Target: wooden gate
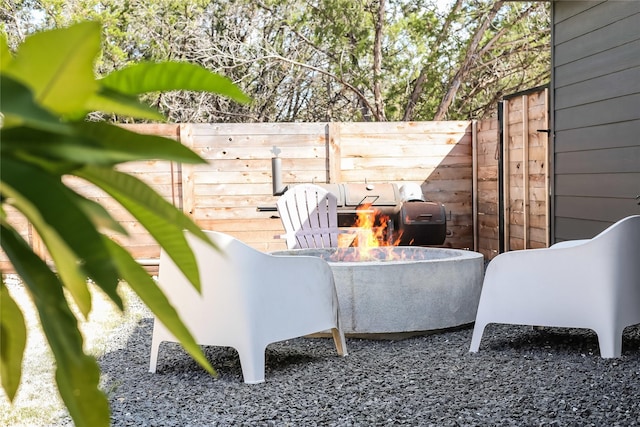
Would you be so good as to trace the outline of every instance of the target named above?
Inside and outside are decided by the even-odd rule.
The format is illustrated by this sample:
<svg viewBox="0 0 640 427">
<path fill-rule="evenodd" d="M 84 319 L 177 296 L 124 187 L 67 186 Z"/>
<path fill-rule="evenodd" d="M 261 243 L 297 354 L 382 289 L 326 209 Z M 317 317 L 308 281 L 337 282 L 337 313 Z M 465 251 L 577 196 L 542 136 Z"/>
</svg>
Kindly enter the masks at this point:
<svg viewBox="0 0 640 427">
<path fill-rule="evenodd" d="M 539 89 L 510 96 L 501 101 L 500 127 L 502 132 L 501 155 L 498 182 L 499 199 L 501 252 L 532 248 L 549 247 L 549 166 L 548 139 L 549 131 L 548 108 L 548 89 Z"/>
</svg>

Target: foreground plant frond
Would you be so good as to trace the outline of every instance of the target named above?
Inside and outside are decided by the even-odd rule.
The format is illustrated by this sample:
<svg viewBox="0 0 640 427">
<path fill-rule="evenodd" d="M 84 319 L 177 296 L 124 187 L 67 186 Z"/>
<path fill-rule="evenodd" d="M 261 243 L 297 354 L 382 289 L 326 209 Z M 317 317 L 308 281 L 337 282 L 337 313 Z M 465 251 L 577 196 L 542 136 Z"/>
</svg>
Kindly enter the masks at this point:
<svg viewBox="0 0 640 427">
<path fill-rule="evenodd" d="M 102 206 L 77 193 L 65 185 L 63 177 L 68 175 L 82 178 L 107 192 L 138 220 L 181 268 L 194 287 L 200 289 L 199 276 L 195 259 L 184 237 L 184 230 L 188 230 L 210 244 L 203 232 L 185 215 L 137 178 L 117 171 L 113 167 L 126 162 L 153 159 L 190 163 L 205 163 L 203 159 L 176 141 L 155 136 L 141 135 L 111 124 L 86 122 L 84 118 L 91 112 L 98 111 L 137 118 L 163 120 L 163 116 L 152 108 L 139 102 L 136 96 L 148 92 L 180 89 L 211 92 L 241 102 L 249 102 L 248 97 L 227 79 L 192 64 L 173 62 L 132 66 L 98 80 L 93 73 L 93 65 L 100 52 L 101 26 L 95 22 L 84 22 L 67 28 L 38 33 L 27 38 L 12 56 L 4 39 L 0 38 L 0 118 L 2 143 L 0 147 L 0 219 L 2 248 L 31 296 L 56 362 L 56 383 L 61 396 L 77 426 L 108 426 L 110 421 L 108 400 L 98 387 L 100 370 L 95 358 L 84 353 L 82 336 L 66 295 L 70 296 L 82 316 L 87 317 L 93 307 L 87 281 L 91 280 L 122 310 L 124 305 L 117 292 L 120 280 L 125 280 L 200 365 L 215 375 L 204 354 L 155 282 L 127 251 L 106 235 L 104 230 L 127 234 Z M 21 368 L 27 334 L 23 315 L 5 285 L 0 283 L 0 372 L 2 386 L 11 400 L 17 395 L 22 375 Z M 5 213 L 5 206 L 12 206 L 29 221 L 42 240 L 52 264 L 36 253 L 14 227 Z"/>
</svg>

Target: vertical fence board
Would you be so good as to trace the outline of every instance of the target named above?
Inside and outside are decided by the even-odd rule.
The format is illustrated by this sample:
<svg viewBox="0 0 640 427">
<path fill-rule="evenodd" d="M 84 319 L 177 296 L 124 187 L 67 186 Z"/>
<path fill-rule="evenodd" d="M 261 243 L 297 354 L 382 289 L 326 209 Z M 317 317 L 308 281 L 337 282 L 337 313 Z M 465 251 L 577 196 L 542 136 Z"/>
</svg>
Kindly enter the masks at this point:
<svg viewBox="0 0 640 427">
<path fill-rule="evenodd" d="M 498 163 L 499 151 L 498 138 L 499 134 L 497 118 L 493 117 L 478 122 L 477 142 L 478 160 L 477 194 L 478 202 L 478 251 L 482 253 L 486 259 L 491 259 L 499 253 L 499 238 L 498 227 L 499 223 L 498 212 Z"/>
<path fill-rule="evenodd" d="M 327 148 L 327 160 L 328 168 L 327 183 L 338 183 L 342 182 L 342 166 L 341 162 L 342 158 L 341 147 L 341 136 L 340 132 L 341 128 L 338 123 L 332 122 L 327 125 L 327 141 L 328 139 Z"/>
</svg>

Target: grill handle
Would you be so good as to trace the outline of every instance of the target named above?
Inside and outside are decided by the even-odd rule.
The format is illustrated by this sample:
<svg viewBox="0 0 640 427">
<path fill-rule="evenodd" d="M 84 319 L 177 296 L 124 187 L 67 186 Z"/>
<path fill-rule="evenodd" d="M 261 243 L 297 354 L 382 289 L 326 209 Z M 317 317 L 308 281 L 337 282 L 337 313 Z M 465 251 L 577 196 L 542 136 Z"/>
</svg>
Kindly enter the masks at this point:
<svg viewBox="0 0 640 427">
<path fill-rule="evenodd" d="M 374 205 L 377 200 L 378 200 L 380 196 L 378 195 L 366 195 L 368 196 L 364 196 L 359 203 L 358 206 L 360 206 L 364 204 L 369 204 Z M 370 201 L 368 200 L 372 199 L 374 200 Z"/>
</svg>

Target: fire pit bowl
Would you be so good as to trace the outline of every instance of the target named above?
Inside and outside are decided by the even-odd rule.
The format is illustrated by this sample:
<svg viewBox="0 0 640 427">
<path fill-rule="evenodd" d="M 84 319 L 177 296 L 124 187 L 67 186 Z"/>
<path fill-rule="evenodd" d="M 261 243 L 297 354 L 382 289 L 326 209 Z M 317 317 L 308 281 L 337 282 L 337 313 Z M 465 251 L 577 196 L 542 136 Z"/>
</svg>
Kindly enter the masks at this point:
<svg viewBox="0 0 640 427">
<path fill-rule="evenodd" d="M 340 307 L 341 322 L 345 333 L 352 336 L 369 336 L 373 338 L 377 335 L 403 335 L 430 332 L 462 326 L 474 322 L 481 291 L 484 269 L 484 259 L 482 254 L 464 250 L 409 246 L 389 246 L 371 249 L 367 260 L 347 261 L 358 257 L 358 248 L 340 248 L 302 249 L 272 252 L 276 255 L 298 255 L 315 256 L 325 259 L 332 268 Z"/>
</svg>

